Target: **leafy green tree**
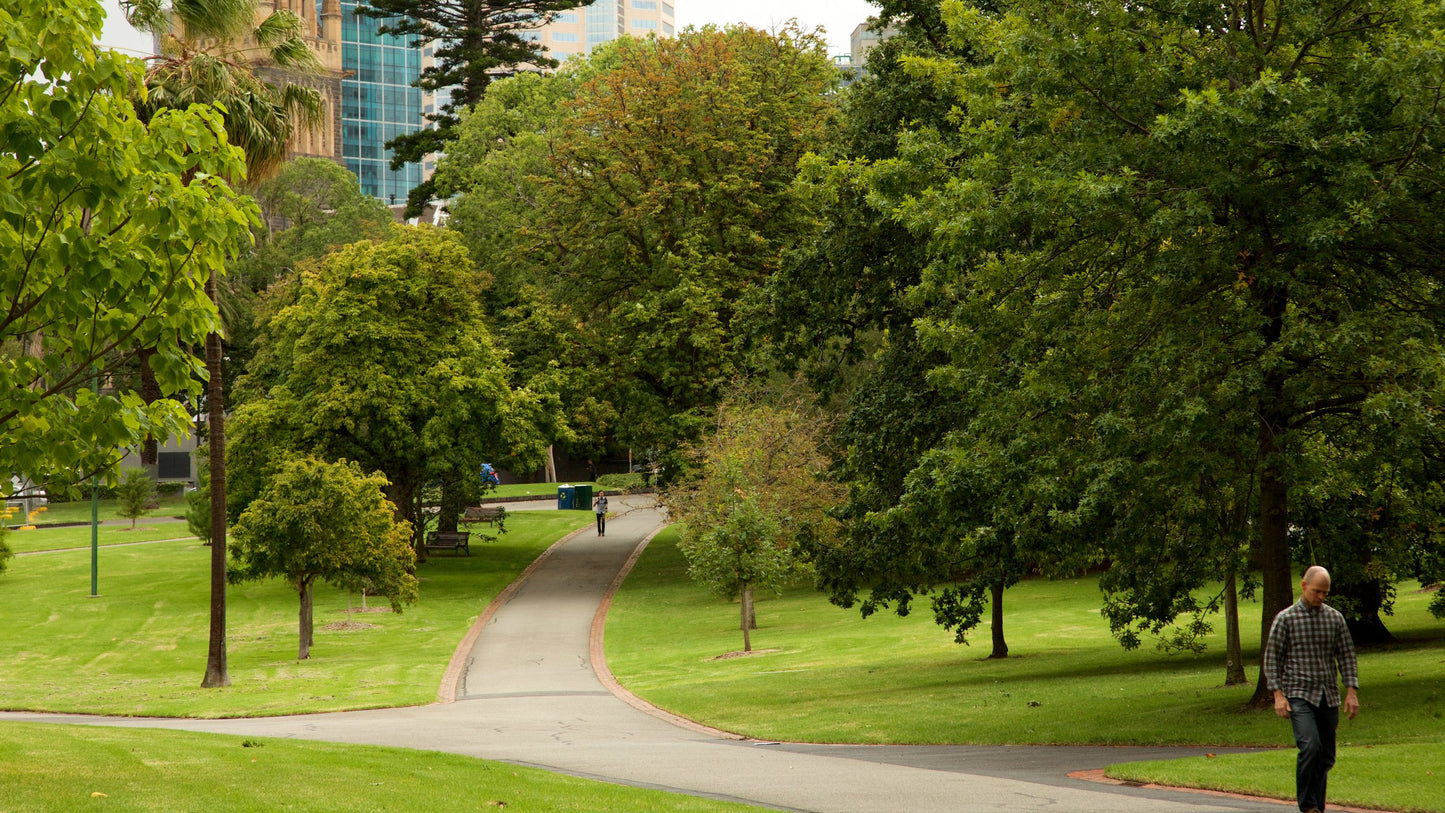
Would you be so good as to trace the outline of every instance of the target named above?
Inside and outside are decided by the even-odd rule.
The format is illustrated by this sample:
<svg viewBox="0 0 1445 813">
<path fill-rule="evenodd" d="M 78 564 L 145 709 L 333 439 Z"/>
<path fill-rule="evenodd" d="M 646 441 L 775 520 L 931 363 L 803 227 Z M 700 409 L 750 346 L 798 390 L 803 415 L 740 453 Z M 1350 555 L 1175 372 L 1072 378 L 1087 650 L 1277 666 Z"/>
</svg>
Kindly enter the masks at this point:
<svg viewBox="0 0 1445 813">
<path fill-rule="evenodd" d="M 204 109 L 170 111 L 142 120 L 128 99 L 143 79 L 141 62 L 94 47 L 104 17 L 100 6 L 43 0 L 23 3 L 0 3 L 0 36 L 9 54 L 0 66 L 0 130 L 6 133 L 0 160 L 0 336 L 0 470 L 59 488 L 72 487 L 114 464 L 118 449 L 190 429 L 189 416 L 177 400 L 163 399 L 147 404 L 118 373 L 146 349 L 163 394 L 198 390 L 200 367 L 190 352 L 216 325 L 215 312 L 202 287 L 220 271 L 226 254 L 246 242 L 255 207 L 223 181 L 243 171 L 240 156 L 226 144 L 220 115 Z"/>
<path fill-rule="evenodd" d="M 910 296 L 931 304 L 919 327 L 924 346 L 951 357 L 931 377 L 970 383 L 983 394 L 974 423 L 1030 418 L 1022 431 L 1048 439 L 1034 465 L 1077 475 L 1049 513 L 1060 531 L 1117 541 L 1151 514 L 1162 522 L 1156 503 L 1200 494 L 1200 476 L 1228 485 L 1239 497 L 1219 505 L 1254 505 L 1250 556 L 1262 570 L 1263 637 L 1275 612 L 1292 602 L 1291 503 L 1311 485 L 1306 457 L 1311 438 L 1334 436 L 1341 459 L 1367 461 L 1405 424 L 1430 426 L 1411 453 L 1424 461 L 1436 445 L 1430 417 L 1439 389 L 1439 302 L 1431 270 L 1440 266 L 1439 154 L 1440 8 L 1411 0 L 1329 4 L 1047 3 L 1026 0 L 988 9 L 960 2 L 944 7 L 955 47 L 978 58 L 915 60 L 910 69 L 954 93 L 958 118 L 948 139 L 922 137 L 905 142 L 898 160 L 938 172 L 930 190 L 912 197 L 874 186 L 899 222 L 930 243 L 931 263 Z M 1251 443 L 1243 478 L 1233 461 L 1195 470 L 1201 445 L 1242 435 Z M 1175 436 L 1148 427 L 1181 427 Z"/>
<path fill-rule="evenodd" d="M 486 278 L 475 271 L 455 233 L 432 228 L 397 226 L 388 241 L 354 243 L 325 258 L 315 269 L 303 271 L 296 285 L 276 289 L 272 295 L 283 298 L 261 332 L 251 372 L 238 385 L 239 406 L 234 417 L 237 476 L 231 495 L 231 510 L 238 515 L 260 493 L 268 477 L 289 455 L 304 454 L 328 460 L 348 459 L 388 477 L 387 494 L 420 536 L 423 487 L 433 481 L 477 488 L 480 462 L 515 461 L 521 467 L 538 466 L 548 438 L 566 430 L 555 421 L 556 405 L 547 395 L 509 386 L 510 370 L 481 319 L 479 295 Z"/>
<path fill-rule="evenodd" d="M 134 468 L 125 470 L 116 488 L 118 503 L 118 515 L 132 520 L 132 529 L 134 529 L 137 519 L 146 513 L 155 496 L 155 482 L 144 469 Z"/>
<path fill-rule="evenodd" d="M 801 370 L 840 415 L 831 444 L 839 452 L 831 475 L 846 487 L 846 498 L 837 510 L 844 532 L 836 544 L 809 550 L 820 586 L 839 606 L 859 606 L 865 616 L 887 607 L 908 615 L 917 596 L 931 594 L 936 618 L 962 642 L 981 619 L 984 602 L 992 603 L 993 657 L 1008 654 L 1003 622 L 1003 589 L 1019 577 L 1026 563 L 1012 552 L 1019 534 L 991 525 L 992 502 L 1005 481 L 990 470 L 1003 446 L 993 442 L 994 457 L 971 462 L 941 454 L 925 465 L 924 457 L 967 420 L 972 396 L 967 387 L 951 390 L 929 376 L 948 356 L 921 346 L 914 322 L 927 312 L 928 302 L 900 295 L 918 284 L 930 259 L 928 244 L 891 215 L 890 200 L 927 191 L 942 168 L 896 160 L 902 146 L 920 137 L 945 138 L 954 102 L 948 91 L 906 69 L 910 60 L 941 57 L 964 60 L 972 56 L 953 47 L 936 3 L 888 0 L 880 5 L 879 27 L 895 27 L 896 33 L 869 52 L 868 72 L 842 94 L 839 126 L 819 155 L 805 158 L 794 191 L 812 203 L 822 224 L 814 236 L 785 254 L 781 268 L 768 282 L 768 330 L 776 356 Z M 910 488 L 935 490 L 927 499 L 916 493 L 903 505 Z"/>
<path fill-rule="evenodd" d="M 382 19 L 379 33 L 409 37 L 415 47 L 435 43 L 435 64 L 424 69 L 414 85 L 427 92 L 445 91 L 450 99 L 438 112 L 425 115 L 431 126 L 389 140 L 385 146 L 393 151 L 392 170 L 396 170 L 408 163 L 420 163 L 428 153 L 449 152 L 463 111 L 480 102 L 495 76 L 529 66 L 537 71 L 558 66 L 539 40 L 529 39 L 526 34 L 552 21 L 560 11 L 585 9 L 594 0 L 369 0 L 356 8 L 357 15 Z M 410 191 L 406 214 L 414 217 L 435 193 L 431 179 Z"/>
<path fill-rule="evenodd" d="M 409 544 L 410 528 L 395 518 L 395 507 L 384 498 L 385 478 L 379 474 L 365 475 L 353 461 L 330 463 L 309 457 L 283 462 L 268 479 L 262 491 L 236 521 L 230 552 L 235 565 L 228 576 L 233 583 L 276 577 L 284 578 L 297 590 L 300 602 L 298 660 L 308 659 L 313 642 L 313 588 L 317 579 L 343 588 L 363 579 L 389 598 L 394 612 L 417 601 L 418 583 L 414 573 L 415 555 Z"/>
<path fill-rule="evenodd" d="M 834 536 L 835 522 L 825 513 L 840 495 L 821 478 L 828 461 L 819 445 L 825 430 L 820 416 L 795 404 L 774 407 L 755 394 L 740 391 L 718 407 L 716 427 L 695 447 L 694 476 L 666 491 L 664 499 L 672 519 L 682 525 L 680 546 L 689 562 L 689 576 L 727 600 L 739 599 L 745 651 L 751 651 L 750 629 L 754 628 L 753 591 L 777 588 L 808 570 L 799 552 L 803 540 L 825 545 Z"/>
<path fill-rule="evenodd" d="M 189 531 L 202 542 L 203 546 L 212 545 L 209 479 L 209 460 L 207 447 L 201 446 L 196 450 L 197 466 L 197 489 L 185 492 L 186 509 L 185 516 Z"/>
<path fill-rule="evenodd" d="M 788 29 L 775 36 L 740 27 L 683 32 L 677 39 L 640 40 L 624 37 L 595 50 L 558 122 L 546 124 L 551 157 L 546 172 L 536 179 L 536 204 L 525 232 L 531 279 L 570 311 L 591 352 L 581 361 L 602 373 L 605 397 L 618 413 L 616 441 L 632 448 L 674 455 L 680 441 L 696 436 L 733 377 L 744 369 L 751 337 L 742 317 L 757 307 L 760 285 L 778 267 L 783 249 L 813 226 L 805 203 L 788 193 L 800 157 L 820 143 L 834 107 L 826 94 L 837 78 L 819 37 Z M 462 188 L 466 195 L 488 195 L 490 186 Z"/>
<path fill-rule="evenodd" d="M 296 127 L 310 128 L 319 123 L 324 107 L 317 89 L 288 81 L 278 85 L 262 80 L 253 70 L 260 60 L 286 72 L 316 72 L 319 63 L 305 43 L 301 20 L 294 12 L 275 10 L 263 16 L 260 0 L 123 0 L 122 8 L 129 24 L 156 37 L 160 52 L 151 58 L 145 74 L 145 92 L 136 99 L 143 116 L 196 104 L 215 105 L 223 114 L 228 141 L 244 152 L 245 172 L 231 172 L 229 179 L 238 184 L 244 177 L 254 184 L 274 173 L 285 159 L 288 144 Z M 223 374 L 223 337 L 218 329 L 205 339 L 208 420 L 206 425 L 210 450 L 212 535 L 220 543 L 212 546 L 210 642 L 204 688 L 230 685 L 225 652 L 226 415 Z M 206 280 L 206 293 L 219 309 L 221 288 L 214 274 Z"/>
</svg>

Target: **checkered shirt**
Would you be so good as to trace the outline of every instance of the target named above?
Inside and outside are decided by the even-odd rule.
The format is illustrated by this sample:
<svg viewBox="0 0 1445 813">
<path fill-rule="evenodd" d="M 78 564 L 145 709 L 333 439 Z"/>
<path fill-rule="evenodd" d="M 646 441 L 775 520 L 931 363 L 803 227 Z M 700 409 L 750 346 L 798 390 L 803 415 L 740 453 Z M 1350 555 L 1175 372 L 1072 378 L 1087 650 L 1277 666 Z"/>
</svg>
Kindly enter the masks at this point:
<svg viewBox="0 0 1445 813">
<path fill-rule="evenodd" d="M 1315 609 L 1301 600 L 1277 614 L 1270 630 L 1264 661 L 1264 668 L 1268 689 L 1282 691 L 1286 697 L 1302 698 L 1316 705 L 1338 707 L 1341 702 L 1337 669 L 1347 687 L 1358 687 L 1356 652 L 1346 623 L 1341 613 L 1325 604 Z"/>
</svg>

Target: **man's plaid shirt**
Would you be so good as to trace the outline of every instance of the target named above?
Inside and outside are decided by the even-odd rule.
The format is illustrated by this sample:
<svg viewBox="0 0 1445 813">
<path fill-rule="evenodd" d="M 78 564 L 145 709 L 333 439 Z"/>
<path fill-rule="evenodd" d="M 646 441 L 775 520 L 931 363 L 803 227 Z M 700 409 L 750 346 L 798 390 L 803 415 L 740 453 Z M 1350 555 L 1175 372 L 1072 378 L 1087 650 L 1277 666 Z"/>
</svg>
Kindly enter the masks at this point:
<svg viewBox="0 0 1445 813">
<path fill-rule="evenodd" d="M 1357 659 L 1351 636 L 1342 614 L 1327 605 L 1315 609 L 1301 600 L 1276 615 L 1270 631 L 1264 661 L 1264 669 L 1268 688 L 1272 691 L 1279 690 L 1287 697 L 1302 698 L 1316 705 L 1338 707 L 1341 702 L 1336 670 L 1341 675 L 1346 686 L 1358 688 Z"/>
</svg>

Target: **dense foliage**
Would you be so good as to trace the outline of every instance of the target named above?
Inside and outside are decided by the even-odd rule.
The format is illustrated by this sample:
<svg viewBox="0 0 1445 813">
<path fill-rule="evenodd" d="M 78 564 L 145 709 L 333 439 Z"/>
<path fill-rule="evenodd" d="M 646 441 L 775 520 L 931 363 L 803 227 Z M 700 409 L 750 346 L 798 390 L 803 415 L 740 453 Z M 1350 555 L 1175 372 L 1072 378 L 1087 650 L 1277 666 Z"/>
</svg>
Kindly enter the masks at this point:
<svg viewBox="0 0 1445 813">
<path fill-rule="evenodd" d="M 302 271 L 294 282 L 271 289 L 274 304 L 257 340 L 258 348 L 250 373 L 238 385 L 239 406 L 233 420 L 233 452 L 237 465 L 229 500 L 233 517 L 244 511 L 286 459 L 299 453 L 331 461 L 346 459 L 387 476 L 387 495 L 414 527 L 421 527 L 422 488 L 434 480 L 479 489 L 478 465 L 483 461 L 512 461 L 523 469 L 537 466 L 549 435 L 565 430 L 551 420 L 554 413 L 549 396 L 510 386 L 510 369 L 481 319 L 478 300 L 486 278 L 475 271 L 456 235 L 431 227 L 399 227 L 383 242 L 360 241 L 333 253 L 314 268 Z"/>
<path fill-rule="evenodd" d="M 1432 581 L 1439 522 L 1440 234 L 1440 9 L 1410 0 L 1342 3 L 1047 3 L 945 3 L 946 46 L 903 60 L 905 73 L 953 101 L 949 119 L 899 134 L 896 156 L 835 166 L 841 190 L 860 186 L 873 210 L 927 244 L 927 262 L 902 301 L 915 306 L 922 379 L 957 405 L 894 503 L 866 508 L 852 542 L 876 559 L 851 585 L 864 586 L 899 563 L 914 563 L 900 596 L 975 573 L 970 558 L 985 552 L 1044 571 L 1108 561 L 1109 616 L 1125 643 L 1215 603 L 1190 596 L 1204 581 L 1253 565 L 1261 568 L 1265 624 L 1292 599 L 1291 554 L 1346 572 L 1383 606 L 1381 585 L 1410 574 Z M 949 527 L 949 544 L 930 543 L 920 530 Z"/>
<path fill-rule="evenodd" d="M 516 342 L 518 357 L 556 359 L 573 395 L 569 406 L 587 429 L 641 455 L 656 452 L 671 471 L 678 443 L 696 436 L 731 379 L 748 370 L 752 338 L 746 314 L 759 307 L 758 291 L 780 264 L 782 251 L 812 226 L 808 207 L 790 192 L 800 158 L 821 142 L 829 126 L 836 73 L 816 36 L 787 29 L 776 36 L 742 27 L 683 32 L 675 39 L 617 39 L 549 77 L 522 77 L 498 83 L 464 121 L 457 149 L 439 169 L 443 187 L 460 193 L 454 225 L 496 273 L 500 283 L 493 306 L 501 334 Z"/>
<path fill-rule="evenodd" d="M 397 521 L 395 507 L 382 495 L 387 483 L 381 475 L 365 475 L 354 462 L 329 463 L 305 456 L 280 463 L 236 522 L 230 552 L 235 566 L 229 574 L 232 583 L 281 576 L 297 590 L 300 603 L 298 659 L 308 659 L 313 641 L 312 590 L 316 579 L 344 588 L 363 580 L 374 593 L 387 596 L 395 613 L 418 599 L 418 582 L 414 575 L 415 555 L 409 543 L 410 527 Z"/>
<path fill-rule="evenodd" d="M 94 47 L 103 17 L 101 7 L 67 2 L 7 2 L 0 13 L 0 38 L 6 45 L 0 64 L 0 130 L 5 133 L 0 159 L 0 464 L 0 488 L 10 491 L 12 474 L 62 490 L 110 468 L 124 449 L 149 434 L 160 436 L 189 430 L 189 415 L 178 401 L 164 398 L 148 405 L 114 372 L 133 366 L 139 350 L 152 349 L 151 363 L 163 393 L 197 392 L 204 373 L 191 352 L 217 324 L 203 284 L 221 271 L 225 255 L 246 242 L 255 206 L 235 193 L 223 179 L 243 172 L 240 153 L 226 144 L 221 117 L 213 110 L 164 111 L 143 122 L 128 99 L 141 88 L 142 63 Z"/>
</svg>

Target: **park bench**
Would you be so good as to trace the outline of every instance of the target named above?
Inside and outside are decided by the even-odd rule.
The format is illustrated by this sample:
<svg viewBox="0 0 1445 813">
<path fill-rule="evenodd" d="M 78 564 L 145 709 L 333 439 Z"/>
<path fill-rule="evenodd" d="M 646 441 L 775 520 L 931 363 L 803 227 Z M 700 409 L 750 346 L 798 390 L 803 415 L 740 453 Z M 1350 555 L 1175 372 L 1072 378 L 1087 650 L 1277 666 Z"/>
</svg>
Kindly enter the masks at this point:
<svg viewBox="0 0 1445 813">
<path fill-rule="evenodd" d="M 453 532 L 429 531 L 426 536 L 424 547 L 428 550 L 448 550 L 465 552 L 469 557 L 469 532 Z"/>
<path fill-rule="evenodd" d="M 500 520 L 505 515 L 505 509 L 497 504 L 487 506 L 473 506 L 464 508 L 462 521 L 468 523 L 484 522 L 490 525 Z"/>
</svg>

